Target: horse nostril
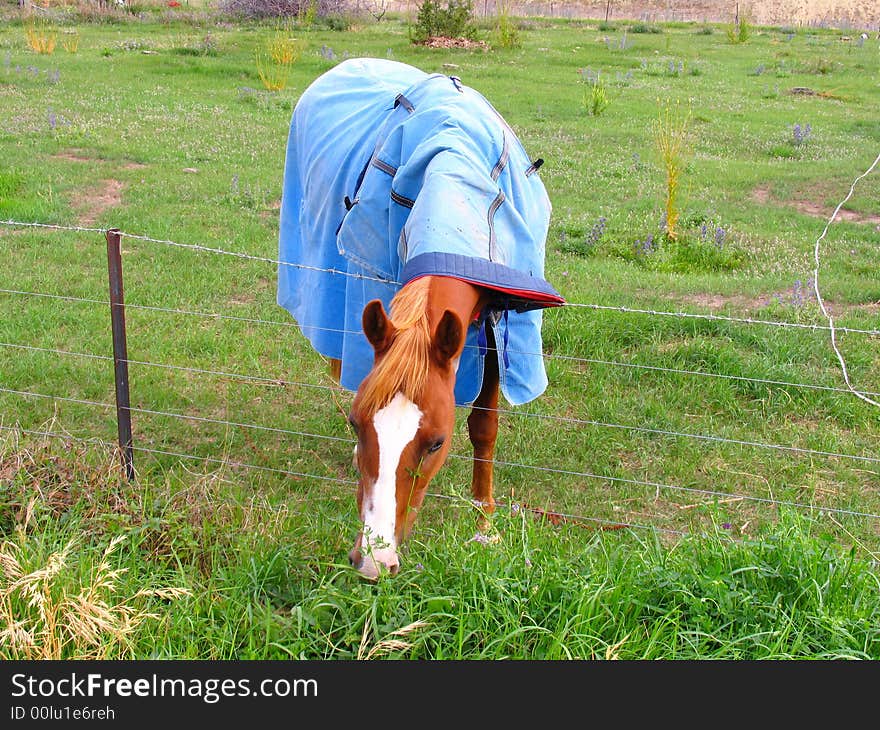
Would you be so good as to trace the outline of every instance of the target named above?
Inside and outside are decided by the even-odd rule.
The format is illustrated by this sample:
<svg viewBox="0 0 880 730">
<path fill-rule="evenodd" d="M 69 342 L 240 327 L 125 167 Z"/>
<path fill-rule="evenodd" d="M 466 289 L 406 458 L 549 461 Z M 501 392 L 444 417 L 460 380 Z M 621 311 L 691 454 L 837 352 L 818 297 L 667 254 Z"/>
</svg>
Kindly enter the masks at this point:
<svg viewBox="0 0 880 730">
<path fill-rule="evenodd" d="M 388 566 L 389 573 L 392 577 L 393 576 L 397 574 L 399 570 L 399 563 L 395 563 Z"/>
<path fill-rule="evenodd" d="M 348 559 L 351 567 L 355 568 L 359 568 L 361 561 L 361 556 L 357 550 L 352 550 L 348 555 Z"/>
</svg>

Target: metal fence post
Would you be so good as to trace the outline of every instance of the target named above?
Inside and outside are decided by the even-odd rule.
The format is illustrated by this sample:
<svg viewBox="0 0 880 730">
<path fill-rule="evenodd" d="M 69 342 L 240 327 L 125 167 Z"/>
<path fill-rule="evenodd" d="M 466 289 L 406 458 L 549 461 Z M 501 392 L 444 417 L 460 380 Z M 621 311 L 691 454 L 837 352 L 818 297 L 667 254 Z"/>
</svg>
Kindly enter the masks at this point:
<svg viewBox="0 0 880 730">
<path fill-rule="evenodd" d="M 134 476 L 128 366 L 121 253 L 121 237 L 119 229 L 110 229 L 106 232 L 109 281 L 112 337 L 113 345 L 117 421 L 119 445 L 124 470 L 127 479 L 132 480 Z"/>
</svg>

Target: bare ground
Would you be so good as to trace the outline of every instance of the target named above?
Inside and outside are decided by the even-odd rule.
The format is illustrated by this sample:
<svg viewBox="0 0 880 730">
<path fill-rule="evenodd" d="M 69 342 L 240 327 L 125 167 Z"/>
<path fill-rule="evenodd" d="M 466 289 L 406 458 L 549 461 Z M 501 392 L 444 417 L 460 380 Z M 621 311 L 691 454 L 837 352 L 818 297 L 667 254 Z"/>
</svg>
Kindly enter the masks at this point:
<svg viewBox="0 0 880 730">
<path fill-rule="evenodd" d="M 835 211 L 808 199 L 795 199 L 789 204 L 801 213 L 828 220 Z M 880 215 L 874 214 L 865 214 L 842 207 L 835 217 L 835 221 L 844 221 L 875 226 L 880 231 Z M 774 200 L 768 185 L 761 185 L 753 189 L 751 196 L 752 200 L 763 205 L 774 205 L 783 206 L 787 204 Z"/>
<path fill-rule="evenodd" d="M 82 211 L 78 218 L 78 225 L 85 226 L 94 225 L 102 214 L 107 210 L 120 204 L 122 200 L 121 196 L 124 185 L 121 181 L 111 179 L 101 181 L 97 186 L 78 192 L 71 200 L 72 207 L 77 210 Z"/>
</svg>

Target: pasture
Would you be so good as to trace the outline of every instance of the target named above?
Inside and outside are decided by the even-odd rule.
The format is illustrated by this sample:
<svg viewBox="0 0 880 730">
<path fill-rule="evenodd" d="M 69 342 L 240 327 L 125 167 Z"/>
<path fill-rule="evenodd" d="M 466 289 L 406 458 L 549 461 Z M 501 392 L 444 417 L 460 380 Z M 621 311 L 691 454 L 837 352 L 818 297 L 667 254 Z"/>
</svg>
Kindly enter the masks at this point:
<svg viewBox="0 0 880 730">
<path fill-rule="evenodd" d="M 880 153 L 880 52 L 877 38 L 832 29 L 761 26 L 743 43 L 731 43 L 720 24 L 521 20 L 519 48 L 433 48 L 411 45 L 404 17 L 288 28 L 303 46 L 283 90 L 264 89 L 254 57 L 278 32 L 277 26 L 167 10 L 108 22 L 58 22 L 55 52 L 38 55 L 27 45 L 28 24 L 13 17 L 0 26 L 0 221 L 53 223 L 63 229 L 0 224 L 0 515 L 6 580 L 1 655 L 163 658 L 879 658 L 880 409 L 848 392 L 813 285 L 818 261 L 820 293 L 832 314 L 851 383 L 875 401 L 880 397 L 880 174 L 867 174 L 816 247 L 835 208 Z M 544 313 L 544 349 L 550 385 L 542 397 L 518 409 L 502 405 L 496 472 L 496 544 L 474 540 L 476 511 L 468 499 L 470 446 L 460 417 L 451 457 L 434 482 L 397 576 L 362 583 L 345 562 L 357 525 L 347 410 L 351 402 L 275 301 L 278 212 L 288 125 L 299 92 L 343 57 L 383 56 L 458 77 L 487 96 L 536 159 L 554 208 L 547 248 L 546 277 L 573 305 Z M 127 484 L 111 451 L 116 436 L 104 228 L 122 229 L 137 481 Z M 97 636 L 48 625 L 11 586 L 61 552 L 44 590 L 60 617 L 72 610 L 65 598 L 97 583 L 107 550 L 105 574 L 113 569 L 115 624 Z M 687 128 L 678 195 L 678 241 L 666 240 L 666 177 L 656 144 L 656 124 L 672 117 Z M 608 107 L 588 113 L 595 86 L 605 89 Z M 13 614 L 31 632 L 26 637 L 8 632 Z"/>
</svg>

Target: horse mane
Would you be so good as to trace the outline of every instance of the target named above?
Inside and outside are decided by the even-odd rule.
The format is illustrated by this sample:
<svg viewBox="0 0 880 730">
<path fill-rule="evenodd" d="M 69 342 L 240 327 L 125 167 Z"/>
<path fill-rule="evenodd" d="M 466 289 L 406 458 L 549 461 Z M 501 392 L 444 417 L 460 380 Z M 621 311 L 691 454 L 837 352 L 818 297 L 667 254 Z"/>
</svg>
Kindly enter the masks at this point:
<svg viewBox="0 0 880 730">
<path fill-rule="evenodd" d="M 413 403 L 421 399 L 428 377 L 430 362 L 431 334 L 427 308 L 431 277 L 421 277 L 402 287 L 391 300 L 389 317 L 395 330 L 391 342 L 364 382 L 360 402 L 362 410 L 370 417 L 389 403 L 398 392 L 402 392 Z"/>
</svg>

